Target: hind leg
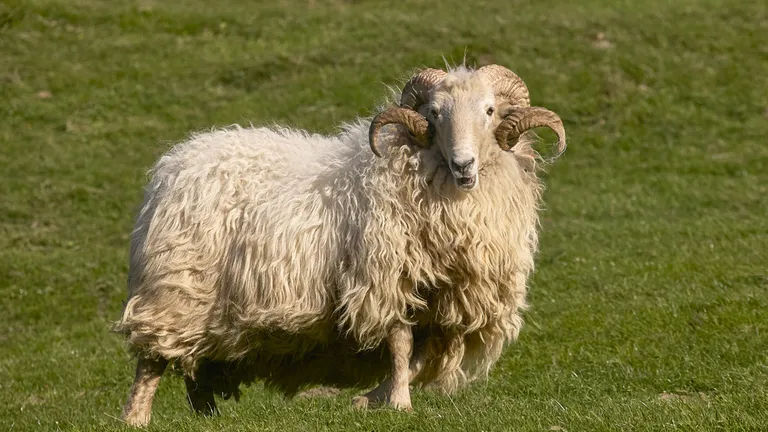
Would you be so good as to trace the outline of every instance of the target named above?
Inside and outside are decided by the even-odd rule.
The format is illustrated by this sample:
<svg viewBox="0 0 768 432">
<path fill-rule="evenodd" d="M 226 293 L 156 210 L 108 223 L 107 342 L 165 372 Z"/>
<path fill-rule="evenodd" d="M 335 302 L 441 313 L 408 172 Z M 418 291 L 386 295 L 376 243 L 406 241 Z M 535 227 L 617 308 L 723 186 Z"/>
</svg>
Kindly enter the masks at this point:
<svg viewBox="0 0 768 432">
<path fill-rule="evenodd" d="M 185 375 L 185 383 L 187 391 L 187 398 L 191 408 L 196 413 L 208 416 L 219 414 L 218 408 L 216 406 L 214 398 L 214 391 L 210 381 L 210 377 L 201 370 L 197 377 L 197 381 Z"/>
<path fill-rule="evenodd" d="M 159 359 L 157 360 L 139 357 L 134 382 L 131 388 L 128 399 L 125 404 L 123 409 L 122 418 L 128 425 L 135 426 L 145 426 L 150 422 L 152 402 L 161 377 L 168 363 L 167 359 Z"/>
</svg>

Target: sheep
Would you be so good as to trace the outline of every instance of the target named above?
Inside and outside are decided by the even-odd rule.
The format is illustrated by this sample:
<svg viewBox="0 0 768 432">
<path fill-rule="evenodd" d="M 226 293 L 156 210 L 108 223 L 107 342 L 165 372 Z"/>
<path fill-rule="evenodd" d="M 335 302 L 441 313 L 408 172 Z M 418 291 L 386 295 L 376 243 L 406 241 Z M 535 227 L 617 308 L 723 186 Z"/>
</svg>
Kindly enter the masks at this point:
<svg viewBox="0 0 768 432">
<path fill-rule="evenodd" d="M 522 324 L 527 280 L 533 270 L 538 238 L 538 215 L 543 187 L 537 176 L 531 128 L 548 127 L 558 135 L 557 154 L 565 150 L 565 133 L 561 118 L 547 109 L 530 106 L 528 88 L 518 76 L 501 65 L 478 68 L 424 69 L 413 75 L 403 88 L 399 104 L 389 106 L 369 121 L 360 119 L 345 125 L 337 136 L 323 136 L 289 128 L 231 127 L 198 134 L 172 148 L 155 163 L 131 237 L 127 303 L 115 327 L 138 358 L 135 379 L 123 411 L 123 420 L 132 426 L 149 424 L 153 395 L 169 362 L 184 375 L 189 403 L 195 412 L 209 415 L 219 412 L 213 395 L 240 398 L 239 386 L 259 380 L 290 397 L 311 384 L 345 387 L 378 386 L 351 401 L 356 408 L 382 406 L 411 411 L 410 383 L 448 393 L 487 375 L 507 344 L 516 339 Z"/>
</svg>

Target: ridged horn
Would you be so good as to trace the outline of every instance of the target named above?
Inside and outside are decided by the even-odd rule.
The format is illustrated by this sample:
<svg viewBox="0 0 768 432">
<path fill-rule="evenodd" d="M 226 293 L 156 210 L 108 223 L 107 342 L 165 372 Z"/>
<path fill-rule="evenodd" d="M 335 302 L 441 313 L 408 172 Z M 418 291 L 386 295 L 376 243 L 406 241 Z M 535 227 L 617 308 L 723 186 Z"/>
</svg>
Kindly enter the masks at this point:
<svg viewBox="0 0 768 432">
<path fill-rule="evenodd" d="M 507 151 L 511 149 L 518 141 L 521 135 L 528 130 L 540 127 L 547 127 L 554 131 L 558 137 L 557 150 L 556 157 L 562 154 L 566 148 L 566 139 L 565 130 L 562 121 L 557 114 L 544 108 L 536 107 L 524 107 L 514 106 L 510 104 L 505 104 L 499 111 L 499 113 L 503 120 L 496 129 L 495 134 L 496 139 L 502 150 Z"/>
<path fill-rule="evenodd" d="M 496 98 L 513 105 L 525 107 L 530 106 L 530 98 L 528 89 L 522 79 L 513 72 L 505 67 L 493 64 L 484 66 L 477 70 L 477 73 L 483 75 L 488 81 L 494 91 Z"/>
<path fill-rule="evenodd" d="M 410 79 L 404 87 L 401 95 L 400 106 L 409 108 L 417 112 L 421 106 L 429 100 L 431 90 L 444 79 L 446 72 L 437 69 L 427 68 L 419 72 Z"/>
<path fill-rule="evenodd" d="M 381 128 L 385 125 L 394 123 L 401 124 L 407 127 L 411 135 L 415 138 L 414 142 L 422 148 L 426 148 L 430 146 L 429 125 L 425 117 L 410 108 L 400 107 L 391 107 L 376 116 L 372 121 L 369 130 L 369 143 L 372 151 L 378 158 L 382 156 L 379 146 L 378 136 Z"/>
<path fill-rule="evenodd" d="M 406 126 L 413 137 L 415 142 L 419 147 L 426 148 L 430 146 L 431 140 L 430 134 L 431 129 L 427 120 L 418 111 L 421 106 L 429 100 L 431 89 L 442 81 L 446 74 L 445 71 L 429 68 L 420 71 L 409 80 L 404 87 L 402 92 L 399 106 L 391 107 L 374 117 L 369 128 L 369 142 L 372 152 L 377 156 L 382 157 L 378 139 L 379 132 L 384 125 L 396 123 Z"/>
<path fill-rule="evenodd" d="M 505 67 L 498 65 L 488 65 L 481 68 L 476 71 L 485 77 L 494 90 L 495 96 L 502 103 L 497 111 L 503 120 L 496 129 L 495 134 L 499 146 L 506 151 L 510 150 L 518 141 L 520 137 L 525 131 L 539 127 L 547 127 L 553 130 L 558 136 L 557 150 L 556 157 L 562 154 L 566 148 L 566 137 L 562 120 L 553 112 L 543 108 L 530 106 L 530 98 L 528 88 L 520 77 Z"/>
</svg>

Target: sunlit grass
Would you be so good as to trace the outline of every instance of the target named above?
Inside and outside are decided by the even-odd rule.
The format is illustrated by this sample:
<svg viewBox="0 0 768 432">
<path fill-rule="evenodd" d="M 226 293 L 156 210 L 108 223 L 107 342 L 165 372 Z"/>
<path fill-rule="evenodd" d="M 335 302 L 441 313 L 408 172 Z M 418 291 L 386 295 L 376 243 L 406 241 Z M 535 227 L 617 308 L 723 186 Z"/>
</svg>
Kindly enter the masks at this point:
<svg viewBox="0 0 768 432">
<path fill-rule="evenodd" d="M 349 408 L 354 389 L 331 398 L 286 400 L 257 386 L 245 390 L 241 403 L 222 402 L 220 418 L 198 419 L 188 413 L 181 379 L 163 379 L 155 403 L 152 430 L 543 430 L 768 430 L 768 141 L 768 10 L 761 2 L 714 0 L 583 2 L 528 1 L 293 1 L 265 2 L 4 0 L 0 10 L 0 430 L 108 430 L 122 428 L 118 416 L 132 378 L 133 363 L 118 337 L 108 331 L 125 298 L 128 237 L 148 168 L 160 154 L 191 131 L 237 123 L 283 123 L 327 133 L 357 115 L 369 115 L 391 85 L 401 83 L 416 66 L 442 67 L 443 61 L 504 64 L 526 79 L 534 102 L 558 112 L 564 119 L 571 143 L 565 156 L 548 169 L 541 251 L 529 298 L 531 305 L 519 343 L 511 346 L 488 380 L 450 397 L 415 391 L 413 415 L 384 410 L 359 413 Z"/>
</svg>

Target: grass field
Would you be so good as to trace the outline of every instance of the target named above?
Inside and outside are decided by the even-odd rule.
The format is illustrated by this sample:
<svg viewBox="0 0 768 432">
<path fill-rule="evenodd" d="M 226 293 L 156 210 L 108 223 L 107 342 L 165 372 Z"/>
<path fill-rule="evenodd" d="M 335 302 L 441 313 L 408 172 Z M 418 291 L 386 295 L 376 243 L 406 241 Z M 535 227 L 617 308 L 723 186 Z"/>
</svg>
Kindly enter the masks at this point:
<svg viewBox="0 0 768 432">
<path fill-rule="evenodd" d="M 167 377 L 160 383 L 151 431 L 457 430 L 585 431 L 620 430 L 768 430 L 768 6 L 761 1 L 729 0 L 439 1 L 194 1 L 0 0 L 0 430 L 118 430 L 124 428 L 118 418 L 132 378 L 134 363 L 108 325 L 118 317 L 125 292 L 129 232 L 150 164 L 189 131 L 237 123 L 285 123 L 329 133 L 355 115 L 370 115 L 390 84 L 400 83 L 415 66 L 442 67 L 443 59 L 473 64 L 500 63 L 519 73 L 531 88 L 533 103 L 553 109 L 563 117 L 569 134 L 570 150 L 548 172 L 541 250 L 529 297 L 532 305 L 518 343 L 510 347 L 488 380 L 448 398 L 421 391 L 414 392 L 415 413 L 351 410 L 352 389 L 332 398 L 288 401 L 257 386 L 247 389 L 241 403 L 223 402 L 220 418 L 198 419 L 189 414 L 181 380 Z"/>
</svg>

